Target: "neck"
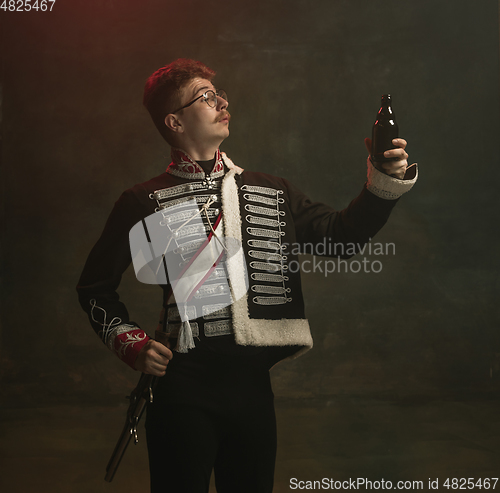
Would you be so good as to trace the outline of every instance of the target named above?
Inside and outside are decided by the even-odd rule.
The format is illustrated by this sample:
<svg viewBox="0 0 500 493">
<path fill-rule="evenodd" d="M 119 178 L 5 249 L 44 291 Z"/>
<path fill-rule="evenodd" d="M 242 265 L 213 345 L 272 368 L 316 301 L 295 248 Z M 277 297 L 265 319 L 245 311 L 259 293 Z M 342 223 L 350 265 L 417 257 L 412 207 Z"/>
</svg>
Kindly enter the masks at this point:
<svg viewBox="0 0 500 493">
<path fill-rule="evenodd" d="M 206 175 L 209 175 L 212 171 L 214 167 L 216 159 L 215 156 L 212 159 L 204 161 L 197 161 L 198 165 L 200 165 L 203 169 Z"/>
<path fill-rule="evenodd" d="M 178 146 L 178 147 L 187 153 L 193 160 L 198 161 L 207 161 L 213 159 L 220 144 L 214 145 L 205 145 L 197 143 L 184 143 Z"/>
</svg>

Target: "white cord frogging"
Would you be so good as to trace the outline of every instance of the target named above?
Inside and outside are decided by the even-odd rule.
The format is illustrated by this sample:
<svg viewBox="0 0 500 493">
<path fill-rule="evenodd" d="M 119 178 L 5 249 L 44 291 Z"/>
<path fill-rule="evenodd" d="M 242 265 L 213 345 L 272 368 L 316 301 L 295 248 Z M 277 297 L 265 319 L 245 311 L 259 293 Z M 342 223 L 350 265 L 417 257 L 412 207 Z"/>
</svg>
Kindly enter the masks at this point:
<svg viewBox="0 0 500 493">
<path fill-rule="evenodd" d="M 221 239 L 217 234 L 211 222 L 208 214 L 208 210 L 211 205 L 217 201 L 217 195 L 212 195 L 192 216 L 185 221 L 177 228 L 173 230 L 166 247 L 162 255 L 162 261 L 160 262 L 156 271 L 157 276 L 160 268 L 164 264 L 164 260 L 172 241 L 172 239 L 176 237 L 176 233 L 186 226 L 199 215 L 204 214 L 209 226 L 211 232 L 222 248 L 228 254 L 228 250 Z M 195 347 L 192 330 L 187 312 L 187 306 L 182 302 L 180 309 L 184 310 L 184 320 L 179 331 L 177 345 L 176 349 L 178 352 L 185 353 L 190 349 Z"/>
<path fill-rule="evenodd" d="M 207 202 L 194 214 L 177 228 L 173 232 L 162 255 L 162 261 L 167 253 L 170 246 L 172 240 L 175 236 L 175 234 L 199 215 L 204 213 L 209 226 L 212 233 L 217 240 L 225 251 L 228 252 L 226 247 L 215 231 L 208 215 L 208 210 L 211 205 L 216 202 L 217 198 L 216 194 L 208 198 Z M 159 270 L 163 263 L 164 262 L 160 262 L 156 271 L 155 275 L 158 275 Z"/>
<path fill-rule="evenodd" d="M 97 305 L 96 299 L 91 299 L 90 304 L 92 308 L 90 314 L 93 321 L 102 326 L 102 339 L 106 345 L 108 340 L 108 339 L 114 327 L 118 325 L 122 322 L 121 318 L 115 317 L 108 323 L 106 323 L 107 313 L 105 309 Z M 103 312 L 103 321 L 101 322 L 94 318 L 94 311 L 95 307 Z"/>
</svg>

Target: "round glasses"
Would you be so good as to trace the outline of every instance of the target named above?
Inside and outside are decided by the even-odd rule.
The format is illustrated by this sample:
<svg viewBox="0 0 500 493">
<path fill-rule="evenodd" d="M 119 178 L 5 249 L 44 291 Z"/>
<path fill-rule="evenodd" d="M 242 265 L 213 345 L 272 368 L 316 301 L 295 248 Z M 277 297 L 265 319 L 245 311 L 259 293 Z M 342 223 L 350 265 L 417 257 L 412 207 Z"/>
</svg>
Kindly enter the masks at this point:
<svg viewBox="0 0 500 493">
<path fill-rule="evenodd" d="M 222 90 L 215 92 L 212 90 L 208 90 L 200 96 L 196 98 L 187 104 L 176 110 L 172 112 L 172 114 L 177 112 L 190 106 L 197 101 L 202 98 L 207 103 L 209 107 L 214 108 L 218 105 L 218 96 L 228 102 L 228 98 L 226 92 Z"/>
</svg>

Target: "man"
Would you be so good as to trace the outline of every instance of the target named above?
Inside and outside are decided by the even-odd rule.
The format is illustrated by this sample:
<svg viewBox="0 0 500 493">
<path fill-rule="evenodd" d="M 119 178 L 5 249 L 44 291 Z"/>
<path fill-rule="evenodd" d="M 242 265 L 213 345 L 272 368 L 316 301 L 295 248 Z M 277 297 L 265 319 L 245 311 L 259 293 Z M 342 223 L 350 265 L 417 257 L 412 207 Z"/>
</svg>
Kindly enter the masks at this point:
<svg viewBox="0 0 500 493">
<path fill-rule="evenodd" d="M 105 343 L 131 368 L 160 377 L 146 421 L 152 492 L 207 492 L 213 469 L 218 493 L 272 492 L 276 446 L 275 416 L 269 369 L 281 359 L 298 356 L 313 346 L 305 314 L 299 273 L 287 267 L 297 260 L 289 245 L 324 244 L 325 238 L 334 245 L 357 244 L 361 247 L 384 225 L 399 196 L 411 188 L 416 179 L 416 166 L 407 169 L 406 143 L 402 138 L 394 141 L 396 148 L 384 154 L 392 159 L 380 172 L 368 161 L 368 181 L 359 196 L 340 213 L 323 204 L 312 202 L 288 181 L 267 174 L 243 171 L 218 149 L 229 133 L 228 96 L 213 85 L 214 72 L 198 61 L 179 59 L 153 73 L 145 86 L 144 103 L 161 135 L 172 146 L 172 162 L 164 173 L 125 192 L 116 203 L 102 235 L 89 256 L 78 286 L 80 301 L 93 326 Z M 163 309 L 159 328 L 170 337 L 166 346 L 152 339 L 131 319 L 116 292 L 122 274 L 131 263 L 129 231 L 151 216 L 169 241 L 159 265 L 168 257 L 169 267 L 180 266 L 174 279 L 170 267 L 163 288 Z M 189 295 L 182 299 L 172 286 L 183 285 L 187 270 L 208 255 L 206 273 L 200 267 L 202 282 L 187 291 Z M 232 238 L 241 248 L 215 248 L 222 237 Z"/>
</svg>

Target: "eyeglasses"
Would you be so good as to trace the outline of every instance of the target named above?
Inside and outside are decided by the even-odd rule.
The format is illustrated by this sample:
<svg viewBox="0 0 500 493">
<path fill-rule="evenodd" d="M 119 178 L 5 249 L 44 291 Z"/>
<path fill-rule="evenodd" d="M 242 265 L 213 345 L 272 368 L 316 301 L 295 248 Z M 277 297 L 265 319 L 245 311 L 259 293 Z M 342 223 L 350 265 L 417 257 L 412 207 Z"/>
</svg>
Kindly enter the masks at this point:
<svg viewBox="0 0 500 493">
<path fill-rule="evenodd" d="M 217 97 L 220 97 L 226 101 L 228 101 L 227 94 L 222 89 L 216 92 L 209 90 L 203 94 L 182 107 L 172 112 L 172 114 L 177 112 L 190 106 L 197 101 L 202 98 L 207 103 L 209 107 L 214 108 L 218 105 L 218 101 Z"/>
</svg>

